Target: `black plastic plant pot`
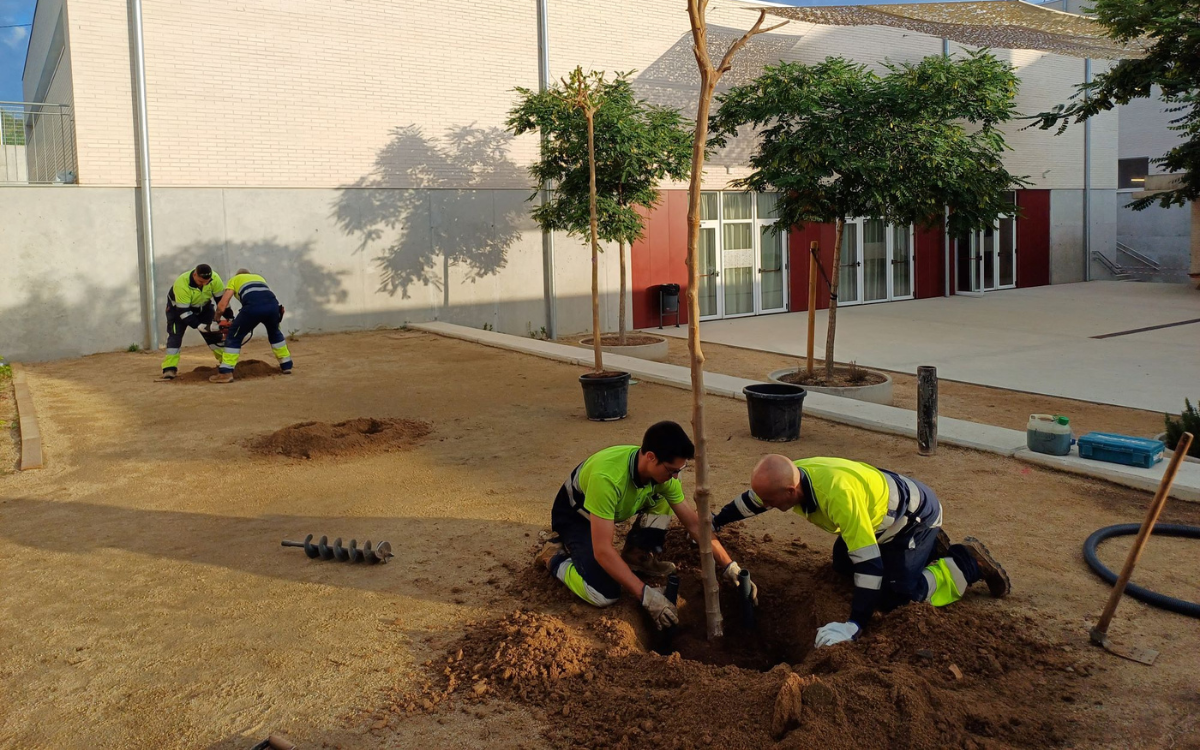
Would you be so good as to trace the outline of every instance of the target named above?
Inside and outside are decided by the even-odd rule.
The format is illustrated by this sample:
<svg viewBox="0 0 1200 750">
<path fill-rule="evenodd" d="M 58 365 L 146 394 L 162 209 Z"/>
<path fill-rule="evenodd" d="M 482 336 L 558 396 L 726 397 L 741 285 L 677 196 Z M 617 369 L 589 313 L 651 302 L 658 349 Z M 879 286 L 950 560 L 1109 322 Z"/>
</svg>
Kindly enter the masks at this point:
<svg viewBox="0 0 1200 750">
<path fill-rule="evenodd" d="M 803 406 L 806 390 L 800 386 L 778 383 L 762 383 L 747 386 L 742 390 L 746 397 L 751 435 L 756 439 L 773 442 L 785 442 L 798 440 L 800 434 Z"/>
<path fill-rule="evenodd" d="M 605 373 L 602 377 L 589 373 L 579 377 L 583 389 L 587 418 L 593 421 L 613 421 L 622 419 L 627 416 L 630 373 Z"/>
</svg>

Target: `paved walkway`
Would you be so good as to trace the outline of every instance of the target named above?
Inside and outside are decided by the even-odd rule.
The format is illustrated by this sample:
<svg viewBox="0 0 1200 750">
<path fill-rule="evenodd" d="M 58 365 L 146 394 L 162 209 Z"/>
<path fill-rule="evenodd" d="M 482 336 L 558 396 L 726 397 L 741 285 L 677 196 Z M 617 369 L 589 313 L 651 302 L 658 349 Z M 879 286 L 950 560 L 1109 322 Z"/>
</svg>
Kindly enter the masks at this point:
<svg viewBox="0 0 1200 750">
<path fill-rule="evenodd" d="M 1150 470 L 1082 459 L 1073 448 L 1071 455 L 1060 457 L 1035 453 L 1025 448 L 1025 432 L 944 417 L 938 417 L 938 443 L 989 452 L 1063 471 L 1106 480 L 1122 486 L 1153 492 L 1164 474 L 1168 461 L 1161 461 Z M 869 430 L 916 439 L 916 413 L 903 409 L 818 393 L 809 392 L 804 401 L 804 413 L 816 417 Z M 586 348 L 487 331 L 441 322 L 410 324 L 414 329 L 582 366 L 591 366 L 593 354 Z M 636 379 L 684 389 L 691 389 L 690 372 L 684 367 L 605 353 L 606 367 L 631 373 Z M 1171 497 L 1200 503 L 1200 463 L 1185 462 L 1181 465 L 1171 493 Z M 755 381 L 714 373 L 705 373 L 705 391 L 714 395 L 744 400 L 742 389 Z"/>
<path fill-rule="evenodd" d="M 979 297 L 960 296 L 840 308 L 835 358 L 893 371 L 915 373 L 918 365 L 936 365 L 940 378 L 1001 388 L 1177 414 L 1183 408 L 1184 397 L 1200 401 L 1200 322 L 1114 336 L 1110 334 L 1200 319 L 1200 292 L 1187 285 L 1100 281 L 995 292 Z M 806 347 L 806 312 L 704 322 L 700 330 L 703 341 L 800 356 Z M 827 311 L 818 311 L 816 354 L 823 357 Z M 686 337 L 686 327 L 653 332 Z"/>
</svg>

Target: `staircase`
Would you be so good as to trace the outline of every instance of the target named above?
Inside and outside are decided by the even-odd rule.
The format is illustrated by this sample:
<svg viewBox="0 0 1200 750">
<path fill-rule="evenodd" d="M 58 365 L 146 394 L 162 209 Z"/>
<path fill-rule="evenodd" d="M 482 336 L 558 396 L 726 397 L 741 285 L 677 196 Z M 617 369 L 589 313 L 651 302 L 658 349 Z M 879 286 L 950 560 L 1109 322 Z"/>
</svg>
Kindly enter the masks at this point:
<svg viewBox="0 0 1200 750">
<path fill-rule="evenodd" d="M 1170 282 L 1187 280 L 1187 269 L 1165 267 L 1155 260 L 1121 242 L 1116 242 L 1118 260 L 1114 261 L 1099 251 L 1092 251 L 1092 258 L 1109 271 L 1115 280 L 1154 281 L 1163 281 Z"/>
</svg>

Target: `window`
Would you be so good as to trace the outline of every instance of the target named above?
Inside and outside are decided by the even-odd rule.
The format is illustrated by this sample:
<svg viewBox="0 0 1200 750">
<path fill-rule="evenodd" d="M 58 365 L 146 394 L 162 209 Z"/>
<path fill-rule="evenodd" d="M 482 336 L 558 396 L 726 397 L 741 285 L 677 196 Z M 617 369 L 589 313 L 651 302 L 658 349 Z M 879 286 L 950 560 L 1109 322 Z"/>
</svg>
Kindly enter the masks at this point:
<svg viewBox="0 0 1200 750">
<path fill-rule="evenodd" d="M 1149 172 L 1149 157 L 1142 157 L 1118 160 L 1118 189 L 1124 190 L 1129 189 L 1142 189 L 1145 183 L 1145 179 Z"/>
</svg>

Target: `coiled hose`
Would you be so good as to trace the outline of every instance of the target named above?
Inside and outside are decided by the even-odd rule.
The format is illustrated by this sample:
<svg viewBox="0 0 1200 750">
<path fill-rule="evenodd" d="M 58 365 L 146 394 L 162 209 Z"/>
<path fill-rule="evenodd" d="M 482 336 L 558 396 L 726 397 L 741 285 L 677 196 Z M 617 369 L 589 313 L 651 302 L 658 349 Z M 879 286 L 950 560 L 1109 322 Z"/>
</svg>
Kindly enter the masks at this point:
<svg viewBox="0 0 1200 750">
<path fill-rule="evenodd" d="M 1100 543 L 1112 537 L 1137 534 L 1141 524 L 1130 523 L 1110 526 L 1099 529 L 1089 536 L 1084 545 L 1083 551 L 1086 562 L 1100 577 L 1110 584 L 1114 584 L 1117 580 L 1118 576 L 1102 564 L 1097 557 L 1097 549 Z M 1160 594 L 1130 582 L 1127 586 L 1125 592 L 1134 598 L 1153 606 L 1200 619 L 1200 604 Z M 1151 532 L 1155 535 L 1200 539 L 1200 527 L 1175 524 L 1156 524 Z"/>
</svg>

